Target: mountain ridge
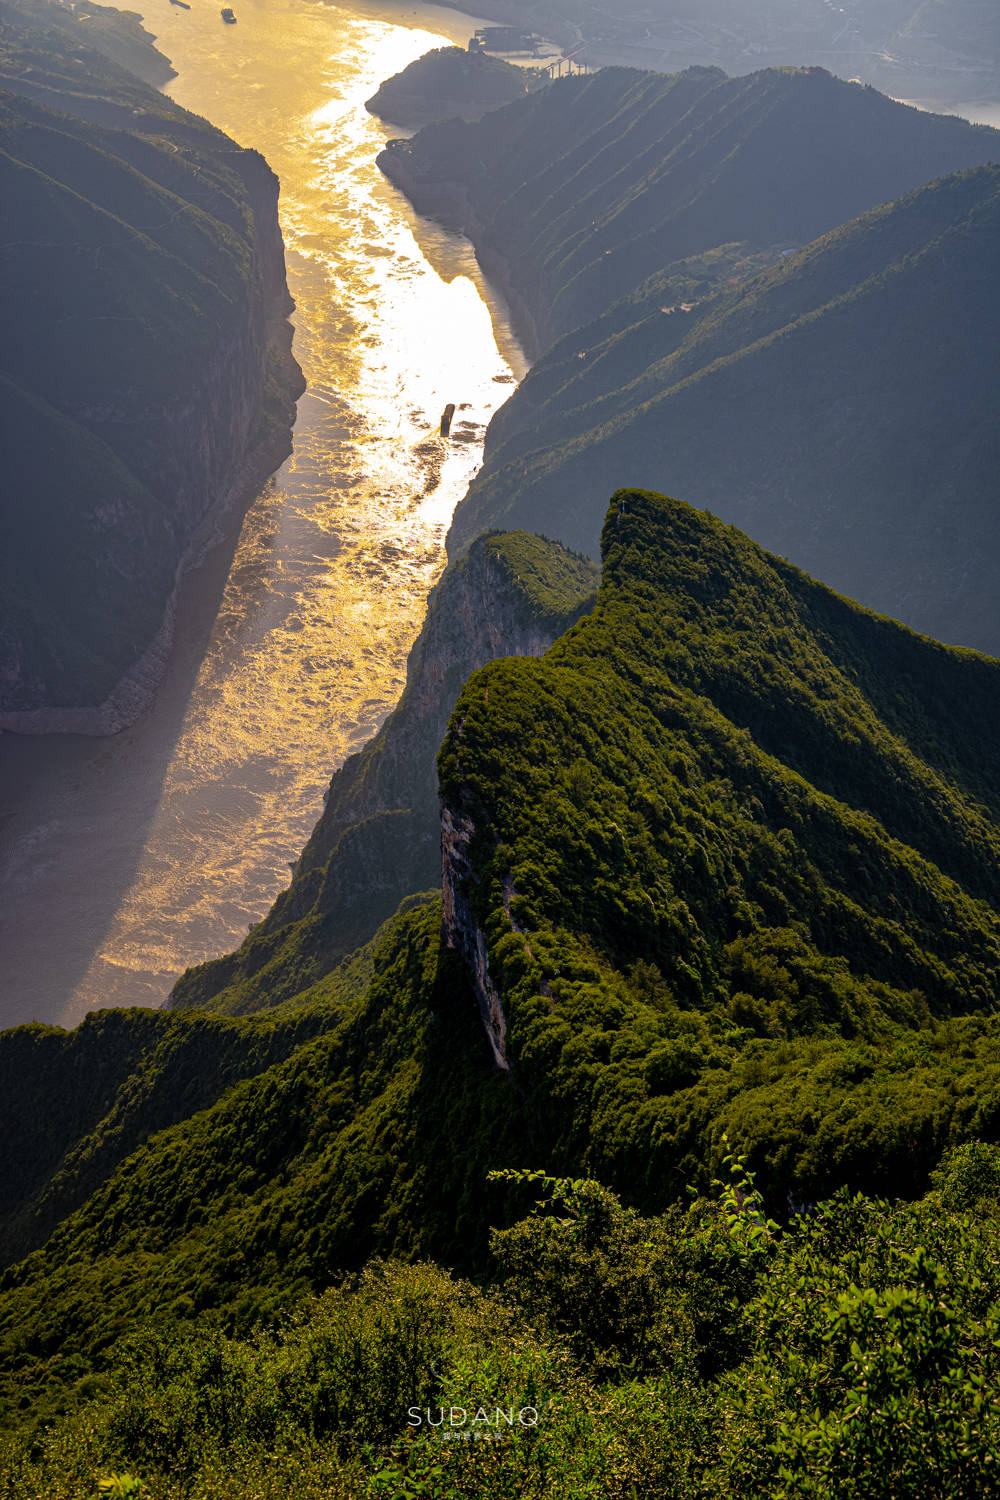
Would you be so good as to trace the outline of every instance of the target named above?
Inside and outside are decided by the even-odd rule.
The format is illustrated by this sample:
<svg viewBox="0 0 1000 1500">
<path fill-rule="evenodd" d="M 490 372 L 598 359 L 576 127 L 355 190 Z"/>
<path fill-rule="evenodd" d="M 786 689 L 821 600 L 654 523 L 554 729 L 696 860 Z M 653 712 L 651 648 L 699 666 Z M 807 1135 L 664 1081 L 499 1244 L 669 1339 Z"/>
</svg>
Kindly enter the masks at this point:
<svg viewBox="0 0 1000 1500">
<path fill-rule="evenodd" d="M 456 514 L 451 545 L 456 552 L 479 526 L 538 516 L 550 531 L 578 547 L 595 534 L 608 481 L 624 469 L 640 481 L 669 473 L 679 492 L 737 524 L 840 589 L 937 637 L 989 650 L 1000 643 L 990 571 L 989 479 L 995 442 L 990 416 L 997 381 L 993 350 L 999 309 L 988 272 L 997 246 L 998 169 L 986 166 L 931 185 L 847 225 L 730 290 L 714 291 L 685 311 L 652 304 L 633 325 L 626 307 L 619 327 L 595 347 L 582 329 L 538 365 L 493 427 L 483 468 Z"/>
<path fill-rule="evenodd" d="M 458 700 L 439 757 L 443 836 L 442 891 L 409 899 L 356 959 L 335 968 L 300 927 L 271 1010 L 254 1015 L 114 1013 L 72 1033 L 25 1027 L 0 1037 L 0 1069 L 14 1069 L 19 1152 L 2 1163 L 5 1244 L 38 1247 L 0 1274 L 0 1413 L 7 1424 L 70 1410 L 73 1381 L 105 1375 L 131 1336 L 247 1335 L 375 1256 L 433 1256 L 474 1272 L 485 1264 L 488 1229 L 524 1211 L 516 1173 L 489 1187 L 485 1174 L 528 1160 L 542 1172 L 604 1179 L 642 1214 L 672 1213 L 689 1188 L 704 1193 L 738 1140 L 759 1183 L 761 1211 L 786 1215 L 839 1189 L 918 1197 L 949 1149 L 997 1134 L 1000 803 L 994 748 L 1000 709 L 1000 661 L 937 644 L 844 599 L 709 515 L 662 496 L 627 489 L 613 497 L 604 532 L 604 574 L 595 604 L 543 656 L 499 658 L 473 674 Z M 55 1051 L 69 1085 L 55 1120 L 39 1108 Z M 98 1081 L 87 1067 L 87 1052 L 109 1030 L 120 1038 Z"/>
<path fill-rule="evenodd" d="M 595 555 L 607 492 L 623 482 L 670 491 L 715 512 L 842 591 L 937 637 L 989 651 L 1000 649 L 989 503 L 995 454 L 996 340 L 1000 313 L 989 270 L 997 252 L 997 166 L 1000 132 L 917 113 L 868 90 L 801 70 L 775 70 L 734 80 L 702 68 L 671 79 L 612 70 L 608 78 L 570 79 L 494 114 L 489 129 L 452 122 L 388 147 L 384 167 L 416 201 L 448 217 L 445 189 L 485 264 L 499 263 L 542 354 L 487 430 L 483 465 L 455 512 L 448 544 L 454 558 L 483 527 L 531 525 Z M 839 192 L 836 211 L 855 215 L 811 239 Z M 938 166 L 966 155 L 966 170 L 937 177 Z M 838 189 L 826 196 L 829 158 L 837 157 Z M 515 145 L 496 172 L 492 156 Z"/>
<path fill-rule="evenodd" d="M 527 304 L 537 337 L 535 355 L 673 262 L 736 240 L 762 248 L 798 247 L 855 216 L 939 176 L 987 162 L 995 155 L 997 133 L 953 117 L 927 115 L 865 88 L 805 69 L 770 69 L 736 78 L 702 66 L 670 77 L 611 67 L 589 76 L 560 79 L 474 125 L 453 121 L 429 126 L 407 141 L 391 141 L 377 159 L 383 171 L 424 212 L 442 214 L 467 232 L 485 266 L 506 265 L 506 280 Z"/>
</svg>

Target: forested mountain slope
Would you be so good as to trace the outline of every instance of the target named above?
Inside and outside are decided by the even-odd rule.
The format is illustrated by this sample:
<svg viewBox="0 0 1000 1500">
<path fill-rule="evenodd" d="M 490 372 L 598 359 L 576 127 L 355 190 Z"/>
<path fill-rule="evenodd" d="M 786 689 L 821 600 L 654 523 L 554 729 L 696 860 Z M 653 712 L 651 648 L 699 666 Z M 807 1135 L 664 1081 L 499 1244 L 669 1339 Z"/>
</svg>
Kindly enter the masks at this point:
<svg viewBox="0 0 1000 1500">
<path fill-rule="evenodd" d="M 50 37 L 53 32 L 61 33 L 63 60 L 80 46 L 100 54 L 110 62 L 148 84 L 159 86 L 175 76 L 175 70 L 155 45 L 155 38 L 142 24 L 137 12 L 123 11 L 87 0 L 14 0 L 4 0 L 3 13 L 7 18 L 18 17 L 26 23 L 43 27 Z M 48 71 L 48 43 L 38 50 L 32 61 L 32 70 L 43 75 Z M 78 77 L 76 87 L 86 89 L 87 83 Z"/>
<path fill-rule="evenodd" d="M 923 114 L 875 92 L 810 69 L 769 69 L 734 79 L 713 68 L 696 67 L 672 77 L 620 68 L 560 80 L 472 125 L 454 121 L 429 126 L 408 141 L 391 141 L 378 162 L 420 210 L 447 215 L 468 231 L 484 264 L 504 277 L 535 353 L 548 347 L 557 336 L 595 318 L 645 280 L 678 260 L 736 241 L 777 252 L 799 247 L 839 224 L 943 174 L 996 160 L 997 133 L 956 118 Z"/>
<path fill-rule="evenodd" d="M 729 1137 L 748 1147 L 772 1213 L 838 1187 L 916 1195 L 949 1144 L 997 1134 L 997 976 L 1000 953 L 1000 791 L 994 750 L 1000 709 L 1000 663 L 930 642 L 839 597 L 707 515 L 643 491 L 616 495 L 604 531 L 604 575 L 596 606 L 543 657 L 499 659 L 476 674 L 462 693 L 441 751 L 443 899 L 410 903 L 347 970 L 316 974 L 302 929 L 305 988 L 272 1018 L 116 1017 L 116 1062 L 95 1087 L 85 1061 L 94 1033 L 24 1028 L 2 1039 L 16 1070 L 19 1125 L 14 1235 L 54 1159 L 67 1163 L 65 1207 L 83 1182 L 89 1193 L 39 1250 L 0 1280 L 0 1401 L 11 1420 L 16 1389 L 34 1410 L 56 1410 L 74 1382 L 114 1359 L 113 1343 L 139 1327 L 182 1331 L 195 1319 L 242 1329 L 374 1254 L 432 1252 L 454 1264 L 481 1265 L 487 1223 L 524 1200 L 487 1194 L 485 1170 L 522 1163 L 602 1177 L 650 1212 L 707 1183 Z M 166 1065 L 191 1077 L 190 1113 L 149 1136 L 156 1077 Z M 50 1134 L 42 1102 L 55 1053 L 67 1091 Z M 218 1060 L 217 1089 L 184 1040 L 201 1024 Z"/>
<path fill-rule="evenodd" d="M 450 544 L 455 554 L 485 525 L 532 523 L 578 547 L 595 547 L 606 493 L 618 479 L 664 486 L 730 521 L 839 589 L 940 638 L 1000 652 L 995 496 L 999 452 L 995 414 L 1000 393 L 1000 300 L 994 270 L 1000 259 L 1000 168 L 993 166 L 951 176 L 868 213 L 748 279 L 726 282 L 741 270 L 735 249 L 675 266 L 551 349 L 490 425 L 486 462 L 456 514 Z"/>
<path fill-rule="evenodd" d="M 151 1135 L 209 1106 L 239 1080 L 263 1072 L 338 1019 L 337 1000 L 365 986 L 371 974 L 367 955 L 361 953 L 310 1008 L 270 1014 L 258 1025 L 239 1026 L 215 1015 L 173 1017 L 163 1010 L 108 1010 L 94 1013 L 72 1032 L 33 1024 L 0 1033 L 0 1121 L 7 1157 L 0 1236 L 0 1264 L 8 1265 L 44 1243 L 51 1231 Z M 44 1078 L 44 1105 L 38 1093 Z"/>
<path fill-rule="evenodd" d="M 197 536 L 288 453 L 294 399 L 302 378 L 291 356 L 283 251 L 276 213 L 278 183 L 262 158 L 176 106 L 68 31 L 66 12 L 49 25 L 50 6 L 24 11 L 4 5 L 0 14 L 0 190 L 15 237 L 6 240 L 0 306 L 5 331 L 0 356 L 0 430 L 11 475 L 0 548 L 0 727 L 24 730 L 114 731 L 147 701 L 167 649 L 175 580 Z"/>
</svg>

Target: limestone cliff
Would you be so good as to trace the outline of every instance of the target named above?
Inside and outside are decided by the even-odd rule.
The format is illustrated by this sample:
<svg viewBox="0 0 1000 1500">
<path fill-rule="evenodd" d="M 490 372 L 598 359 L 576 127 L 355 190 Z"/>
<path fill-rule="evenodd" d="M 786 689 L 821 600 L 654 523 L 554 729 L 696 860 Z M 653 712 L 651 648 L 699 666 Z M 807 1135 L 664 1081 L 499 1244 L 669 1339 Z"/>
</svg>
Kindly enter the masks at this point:
<svg viewBox="0 0 1000 1500">
<path fill-rule="evenodd" d="M 447 946 L 462 955 L 476 995 L 480 1016 L 495 1065 L 506 1072 L 510 1069 L 506 1049 L 507 1022 L 500 995 L 490 973 L 486 936 L 474 915 L 469 899 L 469 889 L 475 878 L 469 850 L 476 833 L 475 826 L 469 818 L 455 818 L 449 806 L 443 806 L 441 815 L 442 907 L 443 936 Z"/>
</svg>

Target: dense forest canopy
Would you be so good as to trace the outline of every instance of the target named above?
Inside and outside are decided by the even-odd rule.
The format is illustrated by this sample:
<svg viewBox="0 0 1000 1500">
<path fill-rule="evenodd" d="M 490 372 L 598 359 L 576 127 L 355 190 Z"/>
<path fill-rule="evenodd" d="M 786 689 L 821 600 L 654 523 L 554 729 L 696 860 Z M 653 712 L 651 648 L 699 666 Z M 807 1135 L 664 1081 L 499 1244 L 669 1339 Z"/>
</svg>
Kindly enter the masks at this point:
<svg viewBox="0 0 1000 1500">
<path fill-rule="evenodd" d="M 402 1440 L 407 1420 L 396 1404 L 414 1366 L 387 1366 L 380 1341 L 419 1305 L 439 1328 L 451 1305 L 467 1308 L 419 1405 L 487 1377 L 491 1345 L 474 1332 L 481 1291 L 455 1294 L 441 1272 L 368 1269 L 354 1289 L 315 1307 L 307 1300 L 374 1256 L 433 1256 L 495 1284 L 482 1315 L 501 1327 L 511 1305 L 525 1308 L 525 1357 L 549 1393 L 616 1389 L 633 1440 L 632 1380 L 671 1413 L 649 1477 L 669 1472 L 679 1494 L 708 1494 L 707 1468 L 728 1462 L 727 1482 L 753 1451 L 759 1483 L 844 1473 L 887 1440 L 882 1427 L 841 1427 L 847 1366 L 823 1390 L 820 1416 L 801 1411 L 769 1330 L 790 1276 L 814 1285 L 794 1350 L 823 1350 L 828 1316 L 861 1348 L 881 1349 L 884 1309 L 912 1308 L 909 1337 L 877 1377 L 905 1403 L 923 1338 L 942 1341 L 922 1409 L 959 1425 L 941 1471 L 970 1493 L 988 1426 L 974 1440 L 967 1422 L 992 1357 L 988 1258 L 975 1214 L 996 1168 L 971 1143 L 996 1134 L 997 802 L 998 663 L 927 640 L 836 595 L 704 513 L 647 492 L 620 491 L 608 512 L 597 604 L 540 659 L 500 659 L 474 675 L 459 699 L 439 759 L 445 823 L 444 909 L 434 894 L 409 902 L 365 951 L 317 978 L 308 923 L 296 930 L 305 988 L 250 1018 L 110 1011 L 70 1033 L 30 1026 L 0 1036 L 1 1095 L 19 1146 L 4 1185 L 9 1266 L 0 1283 L 0 1393 L 8 1426 L 50 1435 L 9 1449 L 11 1474 L 48 1474 L 67 1496 L 74 1463 L 138 1459 L 166 1497 L 172 1453 L 205 1485 L 209 1464 L 238 1462 L 259 1476 L 262 1441 L 291 1457 L 298 1421 L 309 1424 L 308 1483 L 375 1484 L 369 1460 L 342 1447 L 345 1404 L 302 1415 L 296 1350 L 330 1351 L 312 1389 L 329 1392 L 343 1338 L 362 1339 L 351 1380 L 386 1379 L 380 1442 Z M 601 1424 L 538 1454 L 537 1495 L 578 1462 L 598 1463 L 614 1495 L 640 1480 Z M 604 1179 L 631 1207 L 594 1185 L 554 1185 L 573 1212 L 523 1221 L 528 1183 L 502 1173 L 529 1162 L 552 1174 Z M 842 1197 L 817 1216 L 813 1207 L 838 1189 L 894 1197 L 941 1191 L 961 1143 L 964 1188 L 947 1214 Z M 234 1424 L 221 1414 L 229 1381 L 273 1383 L 277 1360 L 288 1405 Z M 508 1494 L 509 1470 L 445 1469 L 458 1494 Z M 503 1068 L 495 1068 L 480 1017 L 486 987 L 504 1017 Z M 200 1416 L 182 1392 L 211 1368 L 214 1405 Z M 55 1068 L 66 1080 L 56 1112 L 41 1108 Z M 602 1321 L 602 1302 L 625 1297 L 628 1314 Z M 747 1162 L 726 1165 L 729 1139 L 747 1148 Z M 891 1463 L 926 1473 L 909 1447 Z M 299 1310 L 283 1333 L 250 1336 Z M 730 1426 L 740 1390 L 748 1425 Z M 153 1411 L 178 1408 L 163 1430 Z"/>
</svg>

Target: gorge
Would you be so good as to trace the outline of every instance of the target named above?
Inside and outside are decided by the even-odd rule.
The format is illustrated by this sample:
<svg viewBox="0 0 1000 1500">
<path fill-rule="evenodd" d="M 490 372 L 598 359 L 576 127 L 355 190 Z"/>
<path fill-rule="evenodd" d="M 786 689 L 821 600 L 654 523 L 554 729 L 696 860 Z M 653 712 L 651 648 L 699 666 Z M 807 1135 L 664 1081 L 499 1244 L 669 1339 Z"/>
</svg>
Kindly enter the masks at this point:
<svg viewBox="0 0 1000 1500">
<path fill-rule="evenodd" d="M 448 548 L 454 557 L 485 527 L 529 525 L 594 554 L 607 496 L 621 480 L 671 490 L 719 515 L 851 596 L 938 638 L 988 651 L 1000 650 L 992 508 L 999 304 L 990 269 L 998 254 L 997 187 L 998 131 L 920 112 L 814 69 L 770 69 L 738 79 L 698 67 L 670 78 L 623 69 L 563 80 L 476 123 L 444 122 L 389 145 L 380 159 L 385 171 L 424 209 L 468 230 L 484 265 L 503 282 L 528 347 L 542 357 L 487 433 L 485 464 L 456 513 Z"/>
<path fill-rule="evenodd" d="M 399 1329 L 447 1329 L 453 1283 L 427 1256 L 478 1277 L 458 1289 L 464 1320 L 425 1389 L 469 1398 L 511 1336 L 470 1326 L 480 1297 L 511 1298 L 550 1352 L 552 1317 L 574 1342 L 540 1382 L 563 1397 L 510 1479 L 472 1455 L 444 1457 L 471 1496 L 523 1494 L 524 1464 L 542 1464 L 535 1492 L 561 1500 L 577 1460 L 616 1476 L 624 1463 L 607 1420 L 575 1426 L 581 1379 L 654 1409 L 667 1432 L 642 1447 L 643 1500 L 653 1500 L 682 1459 L 703 1494 L 728 1495 L 754 1453 L 772 1482 L 778 1458 L 762 1441 L 770 1419 L 754 1380 L 783 1380 L 783 1355 L 743 1314 L 786 1316 L 791 1285 L 821 1331 L 851 1275 L 888 1298 L 910 1294 L 915 1244 L 938 1266 L 937 1297 L 977 1340 L 976 1301 L 994 1273 L 995 1157 L 970 1143 L 996 1132 L 997 841 L 994 736 L 999 690 L 996 661 L 942 647 L 850 603 L 702 512 L 648 492 L 620 491 L 607 511 L 597 603 L 541 657 L 508 657 L 475 673 L 463 690 L 438 759 L 446 830 L 443 893 L 410 896 L 370 944 L 331 968 L 307 917 L 286 943 L 283 995 L 262 967 L 241 977 L 265 1008 L 231 1017 L 211 1009 L 103 1011 L 70 1032 L 35 1025 L 0 1033 L 0 1128 L 19 1148 L 4 1159 L 0 1289 L 0 1420 L 19 1431 L 0 1452 L 0 1482 L 50 1484 L 66 1500 L 94 1465 L 121 1456 L 147 1476 L 223 1463 L 229 1500 L 280 1461 L 312 1498 L 369 1483 L 373 1461 L 341 1435 L 363 1393 L 335 1369 L 375 1370 L 386 1394 L 365 1430 L 392 1445 L 418 1378 L 398 1349 Z M 734 1192 L 752 1203 L 756 1240 L 715 1209 L 709 1173 L 730 1170 L 729 1138 L 749 1141 L 763 1196 L 737 1163 Z M 526 1181 L 504 1165 L 527 1158 L 568 1215 L 523 1218 Z M 677 1360 L 710 1432 L 695 1438 L 670 1404 Z M 790 1431 L 812 1432 L 791 1362 L 778 1399 Z M 586 1303 L 557 1312 L 567 1282 L 613 1299 L 611 1325 Z M 746 1392 L 749 1432 L 724 1420 L 733 1380 Z M 822 1396 L 833 1415 L 851 1401 L 850 1365 Z M 918 1386 L 936 1422 L 950 1420 L 936 1378 Z M 881 1348 L 877 1332 L 858 1329 L 856 1360 Z M 371 1256 L 421 1260 L 396 1270 L 381 1259 L 330 1291 Z M 581 1164 L 636 1205 L 578 1179 Z M 996 1442 L 979 1423 L 969 1463 Z M 870 1201 L 861 1192 L 921 1199 L 914 1204 Z M 851 1186 L 801 1219 L 794 1210 Z M 495 1032 L 488 1047 L 475 987 Z M 536 552 L 536 600 L 548 565 Z M 812 1321 L 794 1333 L 811 1348 Z"/>
<path fill-rule="evenodd" d="M 0 735 L 2 929 L 8 979 L 2 1019 L 79 1019 L 91 1005 L 162 1001 L 182 968 L 233 946 L 268 908 L 313 828 L 331 768 L 367 740 L 403 689 L 408 649 L 443 561 L 443 532 L 478 462 L 482 430 L 524 364 L 465 244 L 415 219 L 373 164 L 385 134 L 362 109 L 375 84 L 440 37 L 380 20 L 293 4 L 247 7 L 238 27 L 220 31 L 210 13 L 158 9 L 150 24 L 179 71 L 171 89 L 181 103 L 207 113 L 239 140 L 263 144 L 282 179 L 281 211 L 295 301 L 296 354 L 310 381 L 300 405 L 294 457 L 251 506 L 240 539 L 209 553 L 183 594 L 175 650 L 159 695 L 147 716 L 107 743 Z M 461 403 L 451 443 L 436 440 L 439 413 L 450 398 Z M 61 912 L 61 944 L 39 940 L 45 911 Z M 453 13 L 441 13 L 441 24 L 463 35 Z M 319 59 L 315 71 L 302 70 L 302 56 Z"/>
<path fill-rule="evenodd" d="M 296 352 L 308 377 L 291 458 L 249 509 L 241 537 L 208 554 L 157 703 L 82 765 L 68 739 L 59 800 L 45 788 L 52 738 L 30 740 L 40 817 L 15 819 L 1 907 L 14 997 L 27 959 L 51 987 L 79 889 L 98 890 L 64 1022 L 0 1028 L 0 1498 L 162 1500 L 988 1500 L 1000 1461 L 1000 1036 L 1000 660 L 930 637 L 831 586 L 831 534 L 863 580 L 903 579 L 895 609 L 989 621 L 997 359 L 998 134 L 913 111 L 814 66 L 660 77 L 619 68 L 521 95 L 476 126 L 453 120 L 386 145 L 382 163 L 442 224 L 418 222 L 375 170 L 370 78 L 439 39 L 301 0 L 240 0 L 238 22 L 174 6 L 177 79 L 268 130 L 296 311 Z M 518 347 L 452 218 L 457 213 L 539 359 L 515 393 Z M 109 1004 L 164 995 L 183 953 L 190 964 L 163 1007 Z M 790 552 L 726 522 L 739 509 Z M 331 40 L 320 79 L 300 66 Z"/>
</svg>

